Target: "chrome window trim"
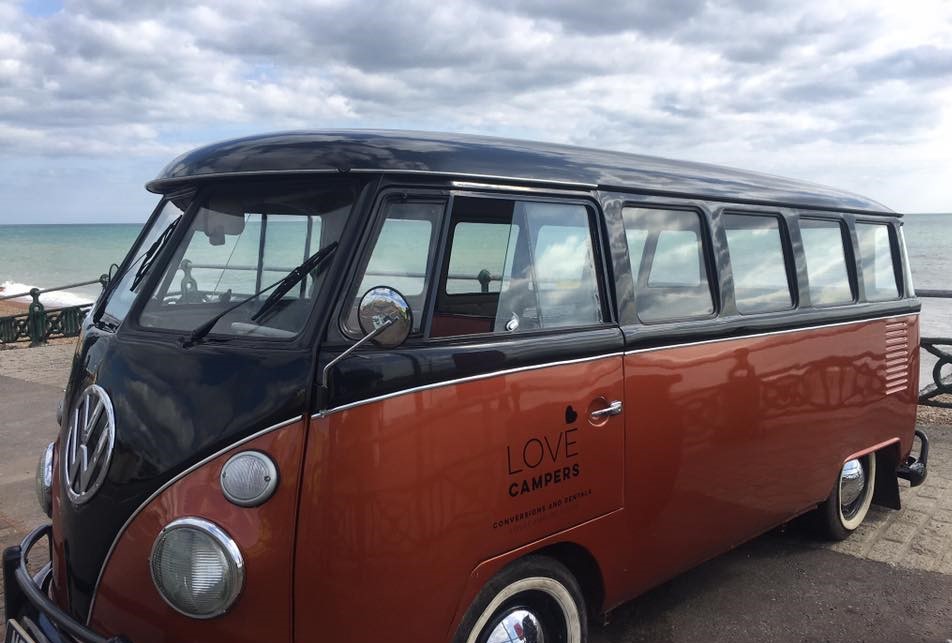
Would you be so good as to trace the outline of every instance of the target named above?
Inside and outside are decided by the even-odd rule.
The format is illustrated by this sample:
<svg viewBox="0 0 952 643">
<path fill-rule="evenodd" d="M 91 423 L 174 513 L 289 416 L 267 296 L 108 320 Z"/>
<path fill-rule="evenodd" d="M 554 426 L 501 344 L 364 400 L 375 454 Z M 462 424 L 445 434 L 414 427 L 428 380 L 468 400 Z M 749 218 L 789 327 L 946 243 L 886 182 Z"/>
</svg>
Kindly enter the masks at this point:
<svg viewBox="0 0 952 643">
<path fill-rule="evenodd" d="M 311 419 L 319 419 L 368 404 L 382 401 L 403 395 L 495 377 L 558 366 L 575 364 L 622 356 L 627 356 L 641 353 L 714 343 L 793 333 L 891 319 L 895 319 L 912 316 L 919 316 L 920 312 L 909 312 L 847 321 L 806 326 L 790 329 L 724 337 L 617 352 L 575 359 L 550 362 L 496 371 L 414 387 L 352 402 L 325 410 L 311 415 Z"/>
<path fill-rule="evenodd" d="M 93 591 L 87 616 L 85 622 L 88 627 L 94 610 L 98 592 L 105 570 L 120 539 L 128 527 L 141 511 L 163 492 L 181 479 L 219 456 L 248 442 L 271 432 L 285 427 L 303 419 L 305 415 L 299 415 L 268 427 L 226 446 L 189 467 L 166 482 L 146 498 L 133 512 L 122 525 L 113 540 L 102 563 Z"/>
</svg>

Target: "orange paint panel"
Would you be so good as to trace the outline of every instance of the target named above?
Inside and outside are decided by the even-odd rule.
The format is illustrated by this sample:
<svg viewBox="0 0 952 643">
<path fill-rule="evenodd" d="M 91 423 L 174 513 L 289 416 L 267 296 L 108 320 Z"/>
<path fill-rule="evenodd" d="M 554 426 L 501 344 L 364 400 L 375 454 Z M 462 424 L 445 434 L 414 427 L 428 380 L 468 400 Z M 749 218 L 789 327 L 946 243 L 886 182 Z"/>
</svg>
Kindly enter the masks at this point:
<svg viewBox="0 0 952 643">
<path fill-rule="evenodd" d="M 625 357 L 628 436 L 626 498 L 632 525 L 635 566 L 639 571 L 632 589 L 632 596 L 699 562 L 733 547 L 824 500 L 832 489 L 841 465 L 850 454 L 897 437 L 907 451 L 912 439 L 916 403 L 914 378 L 907 390 L 887 395 L 886 364 L 886 319 L 853 324 L 634 353 Z M 908 370 L 916 372 L 915 343 L 911 343 Z M 915 317 L 907 317 L 911 335 L 917 335 Z"/>
<path fill-rule="evenodd" d="M 301 640 L 439 641 L 445 639 L 470 576 L 479 563 L 619 509 L 623 504 L 624 447 L 623 414 L 595 427 L 586 414 L 593 399 L 622 400 L 621 356 L 520 372 L 413 392 L 338 412 L 312 422 L 302 491 L 296 577 L 296 635 Z M 601 537 L 621 543 L 623 534 L 604 532 Z"/>
<path fill-rule="evenodd" d="M 298 484 L 304 443 L 304 422 L 296 422 L 250 441 L 218 457 L 187 475 L 162 492 L 134 518 L 122 535 L 107 565 L 96 599 L 91 625 L 96 631 L 124 635 L 134 641 L 166 642 L 205 641 L 251 642 L 291 641 L 293 547 Z M 222 527 L 238 544 L 245 562 L 245 581 L 243 591 L 228 614 L 209 620 L 195 620 L 178 613 L 164 602 L 150 578 L 149 559 L 154 541 L 163 527 L 174 520 L 186 516 L 202 517 Z M 279 483 L 274 496 L 258 508 L 241 508 L 225 500 L 219 484 L 220 467 L 236 452 L 251 449 L 262 451 L 273 459 L 279 471 Z"/>
</svg>

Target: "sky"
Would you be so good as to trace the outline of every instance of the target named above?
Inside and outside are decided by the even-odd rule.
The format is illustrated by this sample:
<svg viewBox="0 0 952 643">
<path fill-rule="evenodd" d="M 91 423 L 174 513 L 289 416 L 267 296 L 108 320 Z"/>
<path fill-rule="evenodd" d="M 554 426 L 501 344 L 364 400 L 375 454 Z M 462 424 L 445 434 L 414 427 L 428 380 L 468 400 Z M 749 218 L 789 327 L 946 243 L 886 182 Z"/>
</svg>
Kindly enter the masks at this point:
<svg viewBox="0 0 952 643">
<path fill-rule="evenodd" d="M 185 3 L 171 0 L 0 0 L 0 223 L 143 222 L 157 199 L 143 188 L 173 157 L 199 145 L 242 135 L 288 129 L 357 127 L 459 132 L 566 143 L 728 165 L 812 181 L 863 194 L 901 212 L 952 212 L 952 1 L 700 0 L 570 2 L 566 0 L 315 1 L 204 0 Z"/>
</svg>

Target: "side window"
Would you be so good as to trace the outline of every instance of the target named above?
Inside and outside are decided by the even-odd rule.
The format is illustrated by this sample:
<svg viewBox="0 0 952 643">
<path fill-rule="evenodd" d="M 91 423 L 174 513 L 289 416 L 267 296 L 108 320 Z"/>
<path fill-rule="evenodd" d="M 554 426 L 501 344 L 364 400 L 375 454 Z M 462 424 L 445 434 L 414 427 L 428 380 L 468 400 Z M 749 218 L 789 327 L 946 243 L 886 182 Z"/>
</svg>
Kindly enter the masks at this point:
<svg viewBox="0 0 952 643">
<path fill-rule="evenodd" d="M 892 242 L 890 237 L 889 226 L 884 224 L 857 222 L 855 226 L 859 242 L 866 296 L 867 301 L 881 301 L 899 298 L 899 289 L 893 262 Z"/>
<path fill-rule="evenodd" d="M 350 303 L 343 326 L 345 331 L 351 336 L 358 337 L 362 335 L 357 320 L 357 309 L 361 296 L 375 286 L 388 286 L 397 290 L 406 298 L 413 312 L 413 332 L 420 331 L 435 243 L 444 207 L 443 201 L 391 201 L 386 204 L 384 220 L 377 230 L 370 254 L 361 268 L 361 277 L 349 298 Z"/>
<path fill-rule="evenodd" d="M 433 338 L 492 332 L 508 333 L 534 329 L 592 325 L 602 321 L 602 309 L 594 260 L 589 210 L 585 206 L 471 197 L 459 197 L 454 201 L 445 273 L 439 290 L 430 333 Z"/>
<path fill-rule="evenodd" d="M 802 218 L 800 222 L 800 229 L 807 269 L 811 301 L 814 306 L 826 306 L 853 302 L 853 295 L 847 265 L 846 243 L 848 238 L 845 234 L 845 227 L 839 221 Z"/>
<path fill-rule="evenodd" d="M 710 316 L 715 311 L 704 256 L 700 216 L 696 212 L 627 207 L 622 210 L 636 294 L 636 311 L 641 322 L 650 323 Z"/>
<path fill-rule="evenodd" d="M 726 231 L 728 250 L 733 274 L 736 306 L 741 314 L 786 310 L 794 306 L 784 255 L 779 217 L 772 216 L 728 214 L 722 217 Z"/>
</svg>

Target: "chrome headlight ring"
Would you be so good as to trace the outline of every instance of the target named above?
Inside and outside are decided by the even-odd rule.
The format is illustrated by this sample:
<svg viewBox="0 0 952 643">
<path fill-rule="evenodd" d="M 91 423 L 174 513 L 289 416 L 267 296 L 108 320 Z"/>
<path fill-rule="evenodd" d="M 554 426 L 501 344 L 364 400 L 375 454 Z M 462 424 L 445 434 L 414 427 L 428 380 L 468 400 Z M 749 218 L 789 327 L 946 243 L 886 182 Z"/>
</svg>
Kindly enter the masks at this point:
<svg viewBox="0 0 952 643">
<path fill-rule="evenodd" d="M 186 517 L 175 520 L 164 527 L 155 540 L 149 560 L 153 583 L 165 602 L 177 612 L 194 619 L 210 619 L 226 613 L 238 598 L 244 586 L 244 562 L 238 545 L 222 528 L 207 520 L 196 517 Z"/>
</svg>

